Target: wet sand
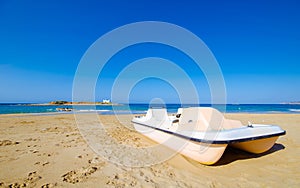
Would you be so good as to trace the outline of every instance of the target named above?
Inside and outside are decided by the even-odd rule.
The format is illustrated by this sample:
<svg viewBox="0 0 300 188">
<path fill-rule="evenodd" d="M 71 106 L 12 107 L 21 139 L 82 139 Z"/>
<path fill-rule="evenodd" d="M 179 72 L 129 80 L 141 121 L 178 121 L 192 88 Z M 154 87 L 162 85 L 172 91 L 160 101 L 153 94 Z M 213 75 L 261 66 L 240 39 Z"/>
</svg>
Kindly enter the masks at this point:
<svg viewBox="0 0 300 188">
<path fill-rule="evenodd" d="M 249 121 L 253 123 L 272 124 L 277 124 L 287 131 L 286 135 L 279 138 L 271 150 L 263 154 L 257 155 L 248 153 L 235 149 L 227 148 L 220 161 L 212 166 L 206 166 L 198 163 L 179 154 L 164 162 L 155 165 L 139 168 L 127 167 L 113 163 L 106 157 L 98 156 L 89 146 L 80 133 L 73 114 L 64 114 L 60 115 L 0 115 L 0 187 L 100 187 L 284 187 L 300 187 L 300 136 L 300 114 L 226 114 L 227 118 L 241 120 L 245 125 Z M 125 127 L 113 116 L 106 115 L 99 117 L 109 135 L 119 144 L 138 148 L 150 146 L 155 143 L 132 129 L 130 123 L 131 115 L 123 115 Z M 140 161 L 147 160 L 140 156 Z M 119 153 L 127 153 L 120 149 Z M 86 125 L 92 126 L 91 122 Z M 88 120 L 88 115 L 84 115 Z M 112 157 L 116 154 L 111 153 Z"/>
</svg>

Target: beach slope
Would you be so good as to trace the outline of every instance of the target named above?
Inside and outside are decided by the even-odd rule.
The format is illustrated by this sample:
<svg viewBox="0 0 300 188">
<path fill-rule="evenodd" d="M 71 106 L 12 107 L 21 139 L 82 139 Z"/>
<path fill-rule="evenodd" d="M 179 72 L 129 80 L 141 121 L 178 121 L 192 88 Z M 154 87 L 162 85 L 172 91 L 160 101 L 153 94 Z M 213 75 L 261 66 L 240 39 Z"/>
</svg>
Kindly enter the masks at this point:
<svg viewBox="0 0 300 188">
<path fill-rule="evenodd" d="M 60 115 L 0 115 L 0 187 L 16 187 L 20 186 L 37 187 L 69 187 L 73 186 L 88 187 L 215 187 L 300 187 L 299 177 L 300 173 L 300 139 L 299 135 L 300 129 L 300 114 L 226 114 L 227 118 L 241 120 L 245 125 L 249 120 L 253 123 L 272 124 L 278 125 L 287 131 L 286 135 L 279 138 L 277 142 L 271 150 L 264 154 L 256 155 L 229 148 L 225 152 L 220 161 L 215 166 L 206 166 L 198 163 L 179 154 L 162 163 L 142 168 L 130 168 L 111 163 L 109 160 L 95 154 L 82 137 L 76 125 L 74 115 L 70 114 Z M 156 144 L 134 130 L 126 128 L 112 115 L 98 116 L 107 129 L 108 133 L 116 142 L 130 146 L 140 147 Z M 130 127 L 131 115 L 124 115 L 128 120 L 128 127 Z"/>
</svg>

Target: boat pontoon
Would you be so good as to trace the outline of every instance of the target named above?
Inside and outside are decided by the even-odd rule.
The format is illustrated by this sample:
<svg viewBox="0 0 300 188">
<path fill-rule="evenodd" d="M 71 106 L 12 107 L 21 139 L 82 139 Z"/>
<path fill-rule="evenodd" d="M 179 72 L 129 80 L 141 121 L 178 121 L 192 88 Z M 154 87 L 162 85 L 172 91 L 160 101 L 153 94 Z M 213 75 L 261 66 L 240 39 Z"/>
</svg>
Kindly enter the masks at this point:
<svg viewBox="0 0 300 188">
<path fill-rule="evenodd" d="M 201 163 L 210 165 L 216 163 L 222 156 L 227 146 L 231 146 L 245 151 L 258 154 L 265 152 L 272 148 L 279 136 L 284 135 L 285 131 L 278 126 L 274 125 L 251 124 L 244 126 L 240 121 L 234 120 L 226 119 L 220 111 L 210 107 L 192 107 L 188 108 L 179 108 L 177 114 L 168 116 L 166 108 L 150 108 L 145 116 L 134 117 L 132 121 L 136 130 L 149 138 Z"/>
</svg>

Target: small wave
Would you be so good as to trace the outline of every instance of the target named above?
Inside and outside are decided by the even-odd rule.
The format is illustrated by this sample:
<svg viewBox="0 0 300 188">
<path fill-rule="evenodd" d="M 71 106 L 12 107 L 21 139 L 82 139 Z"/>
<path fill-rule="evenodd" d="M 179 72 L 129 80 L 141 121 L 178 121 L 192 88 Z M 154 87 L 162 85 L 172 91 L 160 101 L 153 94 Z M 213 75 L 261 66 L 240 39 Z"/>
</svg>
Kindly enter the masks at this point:
<svg viewBox="0 0 300 188">
<path fill-rule="evenodd" d="M 300 109 L 289 109 L 289 111 L 296 112 L 300 112 Z"/>
</svg>

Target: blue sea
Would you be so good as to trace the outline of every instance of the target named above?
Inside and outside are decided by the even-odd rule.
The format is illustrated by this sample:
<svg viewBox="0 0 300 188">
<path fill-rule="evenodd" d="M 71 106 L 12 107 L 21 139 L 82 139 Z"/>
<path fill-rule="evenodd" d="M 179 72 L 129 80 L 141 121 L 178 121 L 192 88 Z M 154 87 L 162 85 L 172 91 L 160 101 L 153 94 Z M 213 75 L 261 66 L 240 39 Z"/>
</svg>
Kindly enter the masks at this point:
<svg viewBox="0 0 300 188">
<path fill-rule="evenodd" d="M 105 106 L 101 105 L 94 106 L 92 105 L 62 106 L 64 105 L 35 105 L 23 103 L 0 103 L 0 114 L 9 114 L 32 113 L 46 113 L 50 114 L 61 113 L 72 113 L 74 112 L 79 113 L 88 113 L 95 112 L 106 115 L 113 114 L 137 114 L 146 113 L 147 109 L 149 108 L 149 104 L 128 104 L 118 105 L 114 106 L 110 105 Z M 230 113 L 287 113 L 300 114 L 300 105 L 294 104 L 227 104 L 226 106 L 222 105 L 214 105 L 212 106 L 223 112 Z M 208 107 L 213 105 L 206 104 L 196 105 L 167 104 L 166 107 L 169 113 L 176 113 L 179 107 L 202 106 Z M 58 113 L 57 108 L 74 108 L 73 112 L 59 112 Z"/>
</svg>

